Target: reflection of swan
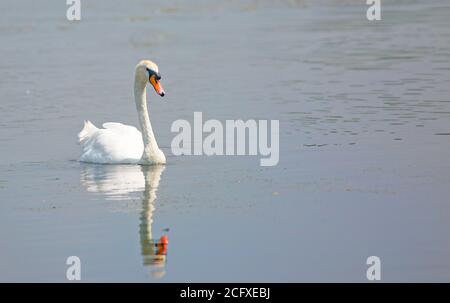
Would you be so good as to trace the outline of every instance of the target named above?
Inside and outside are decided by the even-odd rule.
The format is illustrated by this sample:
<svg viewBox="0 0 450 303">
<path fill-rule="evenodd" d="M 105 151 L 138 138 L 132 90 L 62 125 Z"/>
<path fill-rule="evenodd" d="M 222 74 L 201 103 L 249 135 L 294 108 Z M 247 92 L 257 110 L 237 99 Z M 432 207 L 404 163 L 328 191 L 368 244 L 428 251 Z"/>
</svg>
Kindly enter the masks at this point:
<svg viewBox="0 0 450 303">
<path fill-rule="evenodd" d="M 142 166 L 142 170 L 145 177 L 145 190 L 143 194 L 143 205 L 141 214 L 140 229 L 139 227 L 141 246 L 141 253 L 144 259 L 144 265 L 152 265 L 161 269 L 162 271 L 158 272 L 154 272 L 154 275 L 159 276 L 164 275 L 164 268 L 166 260 L 166 252 L 168 241 L 167 236 L 162 236 L 158 241 L 154 241 L 152 234 L 153 212 L 155 208 L 154 203 L 162 172 L 165 169 L 161 166 L 150 167 L 148 166 Z"/>
<path fill-rule="evenodd" d="M 148 80 L 160 96 L 164 96 L 165 93 L 160 83 L 161 76 L 157 65 L 149 60 L 143 60 L 136 65 L 134 88 L 134 96 L 142 134 L 135 127 L 113 122 L 104 123 L 102 129 L 97 128 L 90 121 L 85 121 L 84 127 L 78 135 L 80 145 L 82 146 L 82 153 L 79 160 L 83 162 L 99 163 L 103 164 L 107 163 L 124 164 L 164 164 L 166 161 L 164 154 L 159 148 L 154 135 L 148 114 L 146 96 L 146 85 Z"/>
<path fill-rule="evenodd" d="M 82 167 L 81 182 L 87 191 L 99 193 L 106 195 L 110 199 L 129 199 L 133 193 L 139 192 L 143 192 L 142 201 L 142 211 L 141 211 L 139 228 L 141 252 L 144 265 L 149 266 L 153 269 L 153 275 L 157 277 L 163 276 L 165 272 L 164 269 L 166 261 L 166 253 L 168 241 L 167 236 L 163 236 L 157 241 L 153 240 L 152 227 L 153 219 L 154 205 L 156 198 L 156 194 L 164 167 L 159 165 L 152 166 L 116 165 L 85 165 Z"/>
<path fill-rule="evenodd" d="M 110 199 L 118 200 L 131 198 L 131 193 L 141 192 L 145 190 L 145 179 L 140 166 L 128 165 L 82 165 L 81 182 L 88 192 L 100 193 L 106 195 Z"/>
</svg>

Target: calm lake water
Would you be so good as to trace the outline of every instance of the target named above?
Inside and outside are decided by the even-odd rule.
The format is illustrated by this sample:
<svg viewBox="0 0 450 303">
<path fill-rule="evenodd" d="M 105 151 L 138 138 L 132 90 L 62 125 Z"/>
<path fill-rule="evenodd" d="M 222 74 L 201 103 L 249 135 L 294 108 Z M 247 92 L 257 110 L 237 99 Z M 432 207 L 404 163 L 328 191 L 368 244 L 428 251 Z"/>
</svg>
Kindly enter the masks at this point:
<svg viewBox="0 0 450 303">
<path fill-rule="evenodd" d="M 67 256 L 79 256 L 82 264 L 82 281 L 172 282 L 227 281 L 303 282 L 310 281 L 366 281 L 367 257 L 374 255 L 382 259 L 382 281 L 450 281 L 450 3 L 446 1 L 382 1 L 382 22 L 367 22 L 365 1 L 163 1 L 82 1 L 82 21 L 73 23 L 66 20 L 66 1 L 29 1 L 0 1 L 0 281 L 66 281 Z M 134 65 L 144 57 L 158 62 L 167 94 L 163 100 L 149 91 L 151 117 L 157 139 L 169 161 L 165 167 L 151 167 L 83 164 L 76 161 L 80 151 L 75 138 L 85 118 L 98 125 L 110 120 L 138 126 L 132 92 Z M 175 156 L 170 151 L 172 121 L 179 119 L 193 120 L 193 111 L 202 111 L 204 119 L 280 119 L 280 163 L 273 167 L 259 167 L 259 157 Z M 160 256 L 154 242 L 164 235 L 169 239 L 166 257 Z"/>
</svg>

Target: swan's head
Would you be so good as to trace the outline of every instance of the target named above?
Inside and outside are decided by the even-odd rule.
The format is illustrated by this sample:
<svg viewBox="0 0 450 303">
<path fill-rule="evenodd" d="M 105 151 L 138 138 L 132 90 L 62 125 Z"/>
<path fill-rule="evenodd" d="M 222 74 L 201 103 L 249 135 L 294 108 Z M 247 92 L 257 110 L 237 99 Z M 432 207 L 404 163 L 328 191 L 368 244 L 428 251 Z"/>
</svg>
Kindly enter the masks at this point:
<svg viewBox="0 0 450 303">
<path fill-rule="evenodd" d="M 136 67 L 136 77 L 141 81 L 145 83 L 150 82 L 150 83 L 153 87 L 155 90 L 161 97 L 165 95 L 165 92 L 162 86 L 160 81 L 161 79 L 161 75 L 160 75 L 158 66 L 153 62 L 149 60 L 141 60 Z"/>
</svg>

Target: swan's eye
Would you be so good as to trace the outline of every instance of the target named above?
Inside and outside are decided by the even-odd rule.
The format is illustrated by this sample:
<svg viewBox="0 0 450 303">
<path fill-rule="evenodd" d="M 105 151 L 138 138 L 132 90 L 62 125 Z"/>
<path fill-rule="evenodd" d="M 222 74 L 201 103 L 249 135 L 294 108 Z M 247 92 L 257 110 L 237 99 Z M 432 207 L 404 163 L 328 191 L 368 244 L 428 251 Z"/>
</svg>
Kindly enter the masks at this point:
<svg viewBox="0 0 450 303">
<path fill-rule="evenodd" d="M 148 68 L 147 69 L 147 70 L 149 74 L 149 79 L 151 76 L 155 76 L 155 79 L 159 81 L 161 79 L 161 75 L 158 73 Z"/>
</svg>

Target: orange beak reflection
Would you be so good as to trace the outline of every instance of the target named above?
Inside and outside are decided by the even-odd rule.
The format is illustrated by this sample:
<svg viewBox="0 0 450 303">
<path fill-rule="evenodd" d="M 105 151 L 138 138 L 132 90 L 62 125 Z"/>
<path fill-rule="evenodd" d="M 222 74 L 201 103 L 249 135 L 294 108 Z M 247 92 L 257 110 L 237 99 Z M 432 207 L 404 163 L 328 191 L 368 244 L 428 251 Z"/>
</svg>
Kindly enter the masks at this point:
<svg viewBox="0 0 450 303">
<path fill-rule="evenodd" d="M 164 96 L 165 94 L 164 90 L 159 80 L 156 80 L 154 75 L 152 75 L 151 77 L 150 75 L 149 82 L 151 83 L 155 90 L 160 96 Z"/>
</svg>

